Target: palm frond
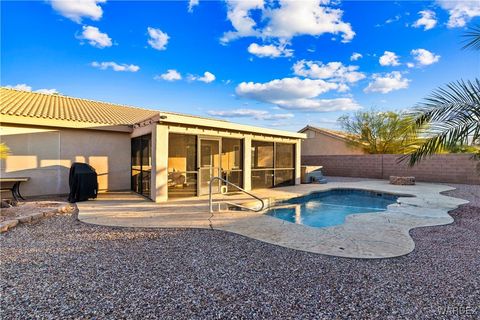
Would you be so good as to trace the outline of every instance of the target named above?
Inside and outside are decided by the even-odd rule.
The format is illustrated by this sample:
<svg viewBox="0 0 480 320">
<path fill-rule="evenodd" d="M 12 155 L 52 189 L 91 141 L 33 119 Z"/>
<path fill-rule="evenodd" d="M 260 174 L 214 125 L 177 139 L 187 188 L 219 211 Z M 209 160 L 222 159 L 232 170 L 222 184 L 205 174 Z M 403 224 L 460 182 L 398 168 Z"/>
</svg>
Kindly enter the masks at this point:
<svg viewBox="0 0 480 320">
<path fill-rule="evenodd" d="M 463 36 L 465 39 L 465 45 L 461 48 L 464 49 L 469 49 L 480 50 L 480 25 L 476 25 L 478 26 L 470 27 L 468 31 L 463 34 Z"/>
<path fill-rule="evenodd" d="M 480 80 L 476 79 L 473 81 L 459 81 L 450 83 L 443 88 L 437 89 L 418 106 L 413 111 L 410 115 L 412 123 L 412 131 L 425 138 L 424 143 L 408 154 L 401 158 L 402 162 L 408 158 L 409 165 L 413 165 L 428 156 L 433 154 L 453 147 L 459 144 L 467 144 L 472 141 L 477 141 L 480 137 Z"/>
</svg>

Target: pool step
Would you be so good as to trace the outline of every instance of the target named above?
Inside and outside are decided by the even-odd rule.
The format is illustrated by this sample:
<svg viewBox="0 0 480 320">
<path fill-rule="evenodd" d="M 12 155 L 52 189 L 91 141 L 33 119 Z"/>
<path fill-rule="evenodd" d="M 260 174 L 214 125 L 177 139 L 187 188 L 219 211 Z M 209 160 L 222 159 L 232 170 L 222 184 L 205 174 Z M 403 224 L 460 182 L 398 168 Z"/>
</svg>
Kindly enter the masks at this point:
<svg viewBox="0 0 480 320">
<path fill-rule="evenodd" d="M 245 209 L 247 208 L 254 209 L 259 209 L 260 205 L 258 201 L 254 201 L 250 200 L 249 201 L 241 202 L 240 203 L 236 202 L 235 204 L 239 204 L 245 207 L 247 207 L 246 208 L 242 208 L 228 202 L 224 202 L 216 204 L 215 207 L 215 211 L 218 212 L 250 211 L 252 210 Z M 263 200 L 265 204 L 264 210 L 265 208 L 265 210 L 269 208 L 270 204 L 274 203 L 273 199 L 267 198 L 265 198 L 261 200 Z"/>
</svg>

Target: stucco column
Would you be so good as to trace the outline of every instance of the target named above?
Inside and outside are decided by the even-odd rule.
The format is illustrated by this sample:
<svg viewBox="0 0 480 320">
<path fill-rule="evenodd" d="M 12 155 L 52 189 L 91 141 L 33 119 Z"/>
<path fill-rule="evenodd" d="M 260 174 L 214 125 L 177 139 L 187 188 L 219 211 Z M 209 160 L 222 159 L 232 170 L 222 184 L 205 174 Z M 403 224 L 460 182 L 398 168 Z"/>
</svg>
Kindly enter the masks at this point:
<svg viewBox="0 0 480 320">
<path fill-rule="evenodd" d="M 244 154 L 243 181 L 243 188 L 248 191 L 252 190 L 251 189 L 251 142 L 252 140 L 250 136 L 248 136 L 244 138 L 244 148 L 243 152 Z"/>
<path fill-rule="evenodd" d="M 301 141 L 299 138 L 295 144 L 295 184 L 301 184 Z"/>
<path fill-rule="evenodd" d="M 156 202 L 162 202 L 168 200 L 168 127 L 164 125 L 155 125 L 152 131 L 152 161 L 151 184 L 151 199 Z"/>
</svg>

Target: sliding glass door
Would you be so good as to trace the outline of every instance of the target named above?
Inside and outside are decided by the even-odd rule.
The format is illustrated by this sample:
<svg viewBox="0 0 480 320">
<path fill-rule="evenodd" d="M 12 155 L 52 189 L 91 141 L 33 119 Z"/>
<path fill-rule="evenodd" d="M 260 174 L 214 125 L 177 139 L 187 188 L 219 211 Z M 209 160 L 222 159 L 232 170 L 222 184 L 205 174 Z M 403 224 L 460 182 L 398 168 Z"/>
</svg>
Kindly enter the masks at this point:
<svg viewBox="0 0 480 320">
<path fill-rule="evenodd" d="M 212 178 L 220 176 L 220 139 L 204 138 L 199 138 L 200 149 L 199 158 L 200 167 L 199 168 L 200 179 L 199 192 L 200 195 L 204 195 L 209 193 L 209 183 Z M 216 181 L 212 187 L 212 191 L 215 193 L 219 193 L 219 181 Z"/>
<path fill-rule="evenodd" d="M 131 188 L 133 191 L 143 195 L 150 198 L 151 180 L 151 158 L 152 154 L 151 135 L 150 134 L 142 136 L 131 139 Z"/>
</svg>

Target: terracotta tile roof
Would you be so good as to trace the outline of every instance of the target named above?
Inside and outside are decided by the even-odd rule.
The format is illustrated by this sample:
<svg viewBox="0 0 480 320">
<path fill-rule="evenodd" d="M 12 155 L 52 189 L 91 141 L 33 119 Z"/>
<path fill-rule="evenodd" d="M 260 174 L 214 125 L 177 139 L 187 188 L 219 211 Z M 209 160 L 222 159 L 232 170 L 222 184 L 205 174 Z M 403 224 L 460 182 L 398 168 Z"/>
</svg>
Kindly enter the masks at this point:
<svg viewBox="0 0 480 320">
<path fill-rule="evenodd" d="M 148 110 L 127 106 L 89 100 L 58 95 L 53 95 L 23 91 L 1 87 L 0 90 L 0 115 L 6 115 L 35 118 L 60 120 L 107 125 L 132 125 L 152 117 L 159 114 L 159 111 Z"/>
</svg>

